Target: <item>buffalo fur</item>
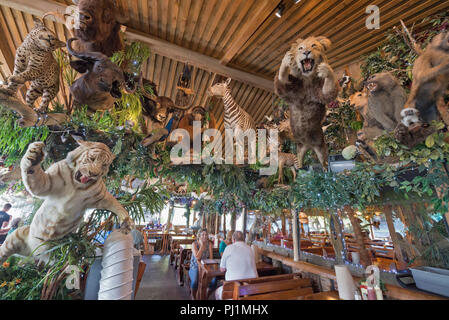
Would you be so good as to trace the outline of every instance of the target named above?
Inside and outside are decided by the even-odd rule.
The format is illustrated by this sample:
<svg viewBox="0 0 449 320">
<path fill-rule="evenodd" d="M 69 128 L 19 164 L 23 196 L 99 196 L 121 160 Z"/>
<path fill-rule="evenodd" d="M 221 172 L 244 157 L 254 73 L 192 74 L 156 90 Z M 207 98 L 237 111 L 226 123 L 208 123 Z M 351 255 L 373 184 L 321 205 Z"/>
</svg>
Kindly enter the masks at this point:
<svg viewBox="0 0 449 320">
<path fill-rule="evenodd" d="M 276 75 L 274 82 L 276 94 L 286 101 L 289 106 L 291 127 L 294 139 L 297 145 L 298 159 L 299 167 L 302 167 L 305 153 L 308 149 L 313 149 L 317 155 L 321 164 L 326 168 L 327 156 L 327 147 L 324 140 L 324 135 L 322 130 L 322 126 L 326 113 L 326 105 L 337 98 L 338 92 L 338 85 L 337 80 L 331 68 L 328 64 L 324 52 L 330 45 L 330 41 L 323 37 L 310 37 L 306 39 L 298 39 L 284 58 L 279 71 Z M 312 68 L 305 69 L 303 62 L 306 57 L 313 58 Z"/>
<path fill-rule="evenodd" d="M 121 20 L 117 7 L 114 0 L 80 0 L 74 1 L 78 6 L 80 13 L 80 29 L 75 29 L 75 35 L 79 40 L 74 43 L 74 50 L 81 52 L 101 52 L 109 57 L 115 52 L 122 50 L 124 46 L 119 34 L 120 30 L 120 24 L 118 20 Z"/>
</svg>

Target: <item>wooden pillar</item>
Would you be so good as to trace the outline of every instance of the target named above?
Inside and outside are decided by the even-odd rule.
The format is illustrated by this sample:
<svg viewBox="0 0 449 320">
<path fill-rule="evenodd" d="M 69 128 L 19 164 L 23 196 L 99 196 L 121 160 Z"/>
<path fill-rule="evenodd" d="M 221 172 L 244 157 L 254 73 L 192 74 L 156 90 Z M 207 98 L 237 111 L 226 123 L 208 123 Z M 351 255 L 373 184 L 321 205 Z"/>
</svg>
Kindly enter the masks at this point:
<svg viewBox="0 0 449 320">
<path fill-rule="evenodd" d="M 223 216 L 223 231 L 225 238 L 227 233 L 226 228 L 226 214 L 224 211 Z"/>
<path fill-rule="evenodd" d="M 207 215 L 201 208 L 201 220 L 202 218 L 201 222 L 202 220 L 201 224 L 201 228 L 204 229 L 206 228 L 206 215 Z"/>
<path fill-rule="evenodd" d="M 330 231 L 329 238 L 331 242 L 334 249 L 337 264 L 344 264 L 344 262 L 348 260 L 347 255 L 347 251 L 344 244 L 344 228 L 340 222 L 341 216 L 341 212 L 342 211 L 338 210 L 336 215 L 334 212 L 329 212 L 329 225 Z"/>
<path fill-rule="evenodd" d="M 247 220 L 247 210 L 246 205 L 243 209 L 243 226 L 242 231 L 244 236 L 244 240 L 246 240 L 246 236 Z"/>
<path fill-rule="evenodd" d="M 392 214 L 392 206 L 390 205 L 385 205 L 384 208 L 384 212 L 386 219 L 387 224 L 391 239 L 392 239 L 393 247 L 396 256 L 399 264 L 399 269 L 403 269 L 406 267 L 406 263 L 402 254 L 401 246 L 400 246 L 399 242 L 394 225 L 394 222 Z"/>
<path fill-rule="evenodd" d="M 215 235 L 219 235 L 218 234 L 220 230 L 220 215 L 217 213 L 216 212 L 215 219 L 216 217 L 215 222 Z"/>
<path fill-rule="evenodd" d="M 187 220 L 186 224 L 186 228 L 189 228 L 190 226 L 190 215 L 191 217 L 190 207 L 188 203 L 186 206 L 186 222 Z"/>
<path fill-rule="evenodd" d="M 292 237 L 293 237 L 293 230 L 292 223 L 293 217 L 289 217 L 289 219 L 287 219 L 288 230 L 287 233 L 289 235 Z"/>
<path fill-rule="evenodd" d="M 283 236 L 285 237 L 286 235 L 286 218 L 284 212 L 282 212 L 281 215 L 281 231 Z"/>
<path fill-rule="evenodd" d="M 233 232 L 236 231 L 236 213 L 234 210 L 231 214 L 231 229 Z"/>
<path fill-rule="evenodd" d="M 300 232 L 299 223 L 298 210 L 294 209 L 291 209 L 292 215 L 292 225 L 293 229 L 292 231 L 293 241 L 293 245 L 294 261 L 299 261 L 300 257 Z"/>
<path fill-rule="evenodd" d="M 169 210 L 167 222 L 167 226 L 169 226 L 171 224 L 174 213 L 174 201 L 172 200 L 170 200 L 169 205 Z M 171 227 L 167 229 L 168 230 L 172 229 L 171 228 Z"/>
<path fill-rule="evenodd" d="M 362 230 L 354 211 L 351 207 L 348 206 L 344 208 L 347 211 L 348 217 L 351 222 L 353 229 L 355 237 L 356 242 L 359 248 L 360 258 L 361 264 L 365 267 L 371 265 L 371 260 L 368 251 L 365 246 Z"/>
</svg>

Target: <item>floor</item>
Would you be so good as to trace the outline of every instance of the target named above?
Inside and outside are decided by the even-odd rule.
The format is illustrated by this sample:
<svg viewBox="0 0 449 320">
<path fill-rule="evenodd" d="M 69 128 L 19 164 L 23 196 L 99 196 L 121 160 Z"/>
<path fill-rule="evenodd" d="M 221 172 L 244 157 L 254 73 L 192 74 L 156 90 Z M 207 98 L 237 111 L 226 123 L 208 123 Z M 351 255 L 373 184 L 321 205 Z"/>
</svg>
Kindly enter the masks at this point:
<svg viewBox="0 0 449 320">
<path fill-rule="evenodd" d="M 177 284 L 176 275 L 176 271 L 173 267 L 169 265 L 169 255 L 144 255 L 143 260 L 146 264 L 146 269 L 144 273 L 135 300 L 190 300 L 189 290 L 185 286 L 181 287 Z"/>
</svg>

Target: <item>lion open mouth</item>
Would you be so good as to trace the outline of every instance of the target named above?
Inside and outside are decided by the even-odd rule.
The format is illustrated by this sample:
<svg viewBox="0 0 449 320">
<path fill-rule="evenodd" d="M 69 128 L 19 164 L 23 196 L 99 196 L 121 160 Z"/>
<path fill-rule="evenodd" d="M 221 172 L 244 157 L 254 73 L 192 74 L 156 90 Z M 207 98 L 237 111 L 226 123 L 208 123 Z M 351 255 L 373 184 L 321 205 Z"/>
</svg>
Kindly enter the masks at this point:
<svg viewBox="0 0 449 320">
<path fill-rule="evenodd" d="M 303 70 L 303 73 L 308 73 L 312 71 L 314 67 L 315 61 L 312 59 L 311 59 L 308 58 L 301 61 L 301 65 Z"/>
<path fill-rule="evenodd" d="M 79 182 L 83 184 L 86 184 L 92 180 L 90 177 L 87 177 L 83 175 L 82 174 L 80 171 L 77 171 L 75 177 L 75 179 Z"/>
</svg>

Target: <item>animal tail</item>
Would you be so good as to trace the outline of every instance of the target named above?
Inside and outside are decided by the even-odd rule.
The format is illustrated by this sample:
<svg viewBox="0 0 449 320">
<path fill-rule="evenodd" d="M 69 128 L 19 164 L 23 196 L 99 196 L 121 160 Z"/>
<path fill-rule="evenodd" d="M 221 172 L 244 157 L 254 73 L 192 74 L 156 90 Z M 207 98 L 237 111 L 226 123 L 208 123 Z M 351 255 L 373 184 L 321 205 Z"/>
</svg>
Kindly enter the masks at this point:
<svg viewBox="0 0 449 320">
<path fill-rule="evenodd" d="M 298 169 L 299 171 L 300 167 L 299 161 L 297 156 L 294 156 L 294 166 L 297 171 Z"/>
<path fill-rule="evenodd" d="M 17 253 L 22 254 L 26 254 L 25 250 L 27 247 L 27 241 L 29 233 L 29 226 L 24 226 L 15 230 L 12 234 L 8 235 L 4 242 L 0 247 L 0 263 L 5 261 L 12 255 Z"/>
</svg>

